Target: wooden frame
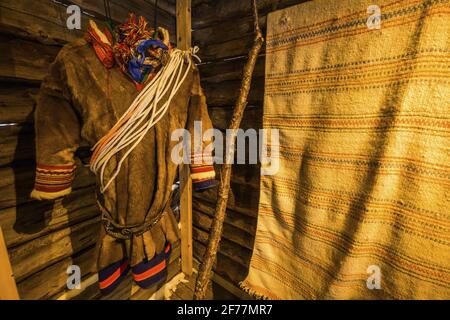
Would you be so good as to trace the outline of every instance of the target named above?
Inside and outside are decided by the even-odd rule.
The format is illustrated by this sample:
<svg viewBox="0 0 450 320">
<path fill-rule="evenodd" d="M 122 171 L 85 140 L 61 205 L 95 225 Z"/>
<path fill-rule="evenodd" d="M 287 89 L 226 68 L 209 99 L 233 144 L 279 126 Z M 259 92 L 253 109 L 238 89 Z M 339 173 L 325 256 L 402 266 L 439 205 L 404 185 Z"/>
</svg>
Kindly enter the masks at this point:
<svg viewBox="0 0 450 320">
<path fill-rule="evenodd" d="M 188 276 L 192 275 L 193 265 L 192 229 L 192 181 L 190 175 L 190 169 L 188 164 L 181 164 L 179 167 L 180 189 L 180 213 L 181 235 L 181 271 Z M 177 41 L 177 47 L 182 50 L 188 50 L 191 46 L 191 0 L 177 0 L 176 5 L 176 19 Z"/>
<path fill-rule="evenodd" d="M 19 300 L 19 296 L 10 262 L 6 244 L 4 240 L 3 233 L 1 227 L 0 228 L 0 288 L 0 300 Z"/>
</svg>

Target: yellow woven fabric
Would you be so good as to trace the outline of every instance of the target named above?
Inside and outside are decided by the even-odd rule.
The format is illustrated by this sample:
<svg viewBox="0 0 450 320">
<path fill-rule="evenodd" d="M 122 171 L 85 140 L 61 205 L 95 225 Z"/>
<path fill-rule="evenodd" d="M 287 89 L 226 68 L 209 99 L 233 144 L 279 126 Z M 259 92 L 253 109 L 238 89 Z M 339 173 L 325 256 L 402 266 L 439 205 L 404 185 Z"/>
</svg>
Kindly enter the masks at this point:
<svg viewBox="0 0 450 320">
<path fill-rule="evenodd" d="M 450 293 L 450 86 L 450 0 L 342 0 L 338 1 L 316 0 L 269 14 L 267 25 L 266 76 L 263 127 L 280 129 L 280 170 L 275 176 L 261 176 L 260 203 L 256 238 L 249 274 L 241 286 L 256 295 L 276 299 L 450 299 Z M 380 6 L 382 16 L 380 29 L 371 29 L 365 24 L 371 14 L 366 9 L 373 4 Z M 381 289 L 368 289 L 368 277 L 380 275 Z M 379 268 L 380 273 L 372 274 L 373 268 Z"/>
</svg>

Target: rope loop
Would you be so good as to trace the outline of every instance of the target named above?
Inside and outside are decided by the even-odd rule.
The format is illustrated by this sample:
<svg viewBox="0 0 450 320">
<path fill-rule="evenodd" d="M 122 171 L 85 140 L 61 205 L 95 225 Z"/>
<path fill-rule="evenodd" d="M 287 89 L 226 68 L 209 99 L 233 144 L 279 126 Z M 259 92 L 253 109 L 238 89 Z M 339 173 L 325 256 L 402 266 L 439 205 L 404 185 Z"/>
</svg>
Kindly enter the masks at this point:
<svg viewBox="0 0 450 320">
<path fill-rule="evenodd" d="M 127 110 L 105 136 L 102 137 L 92 148 L 93 152 L 90 163 L 91 171 L 100 176 L 100 191 L 103 193 L 117 176 L 121 168 L 123 162 L 131 152 L 142 140 L 148 131 L 164 116 L 168 109 L 172 99 L 179 89 L 186 78 L 191 68 L 194 58 L 201 62 L 201 60 L 196 54 L 200 49 L 196 46 L 185 51 L 179 49 L 175 49 L 171 52 L 169 60 L 156 75 L 144 88 L 138 95 Z M 114 171 L 108 181 L 104 183 L 104 172 L 111 158 L 125 148 L 126 151 L 119 160 Z M 172 89 L 166 101 L 159 106 L 159 104 L 169 89 Z M 188 63 L 188 68 L 184 68 L 184 63 Z"/>
</svg>

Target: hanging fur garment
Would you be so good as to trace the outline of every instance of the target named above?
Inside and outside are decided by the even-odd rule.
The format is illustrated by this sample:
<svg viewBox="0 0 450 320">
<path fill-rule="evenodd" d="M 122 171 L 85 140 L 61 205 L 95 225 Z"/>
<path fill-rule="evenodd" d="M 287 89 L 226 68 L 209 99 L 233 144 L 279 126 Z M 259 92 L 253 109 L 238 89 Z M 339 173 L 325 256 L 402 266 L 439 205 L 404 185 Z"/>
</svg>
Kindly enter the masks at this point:
<svg viewBox="0 0 450 320">
<path fill-rule="evenodd" d="M 121 149 L 106 162 L 103 173 L 105 182 L 113 177 L 120 159 L 124 158 L 119 172 L 104 193 L 98 192 L 98 202 L 103 212 L 102 227 L 99 233 L 97 267 L 102 292 L 107 293 L 113 290 L 130 270 L 136 283 L 143 287 L 148 287 L 162 280 L 167 269 L 167 260 L 172 247 L 178 240 L 178 226 L 169 205 L 172 185 L 177 173 L 177 164 L 171 161 L 170 154 L 177 141 L 171 141 L 171 134 L 175 129 L 186 128 L 193 134 L 194 121 L 200 121 L 204 131 L 212 127 L 203 93 L 201 89 L 198 71 L 194 64 L 183 61 L 180 77 L 186 75 L 161 118 L 142 135 L 140 142 L 125 156 L 128 149 Z M 49 71 L 48 75 L 43 82 L 38 98 L 35 115 L 37 171 L 36 182 L 32 195 L 35 199 L 52 199 L 70 194 L 76 163 L 74 152 L 81 145 L 93 146 L 107 134 L 127 111 L 139 95 L 134 82 L 117 67 L 105 68 L 90 43 L 81 39 L 63 47 Z M 210 163 L 192 165 L 193 189 L 197 190 L 211 186 L 214 179 L 214 170 Z M 158 112 L 168 99 L 173 86 L 162 97 L 153 112 Z M 208 140 L 202 143 L 205 147 L 212 142 Z M 101 186 L 99 174 L 96 183 Z M 199 166 L 203 168 L 199 176 Z"/>
</svg>

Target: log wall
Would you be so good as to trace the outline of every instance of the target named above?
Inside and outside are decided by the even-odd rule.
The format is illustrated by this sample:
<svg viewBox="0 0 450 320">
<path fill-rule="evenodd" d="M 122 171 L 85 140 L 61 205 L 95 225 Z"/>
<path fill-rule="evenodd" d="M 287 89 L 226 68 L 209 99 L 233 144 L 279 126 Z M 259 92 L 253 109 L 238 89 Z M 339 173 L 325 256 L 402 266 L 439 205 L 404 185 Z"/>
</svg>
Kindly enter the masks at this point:
<svg viewBox="0 0 450 320">
<path fill-rule="evenodd" d="M 199 46 L 200 50 L 198 54 L 202 60 L 200 68 L 203 88 L 207 97 L 209 112 L 215 128 L 226 129 L 230 122 L 234 105 L 239 93 L 241 76 L 248 52 L 253 42 L 253 19 L 251 11 L 251 0 L 192 0 L 193 26 L 193 45 Z M 224 227 L 223 235 L 214 271 L 236 285 L 247 276 L 256 229 L 259 194 L 259 165 L 234 165 L 231 180 L 231 190 Z M 193 209 L 194 237 L 194 255 L 201 260 L 207 244 L 207 239 L 213 216 L 217 190 L 194 194 Z M 262 109 L 264 93 L 264 47 L 257 62 L 247 106 L 241 126 L 244 130 L 249 128 L 260 129 L 262 125 Z M 260 25 L 265 36 L 267 14 L 273 11 L 304 2 L 308 0 L 257 0 Z"/>
<path fill-rule="evenodd" d="M 28 0 L 2 0 L 0 4 L 0 185 L 0 224 L 3 230 L 19 292 L 21 299 L 45 299 L 58 297 L 65 290 L 67 277 L 66 270 L 69 265 L 74 264 L 79 265 L 84 279 L 93 274 L 94 248 L 100 226 L 99 221 L 99 213 L 95 205 L 94 192 L 94 179 L 90 171 L 79 162 L 72 194 L 62 200 L 52 201 L 35 201 L 28 198 L 34 184 L 35 154 L 33 118 L 34 100 L 42 80 L 46 74 L 50 63 L 54 60 L 62 45 L 82 36 L 89 18 L 101 21 L 105 18 L 103 0 L 44 0 L 40 1 Z M 148 21 L 153 24 L 154 10 L 153 1 L 141 0 L 132 0 L 126 1 L 110 0 L 111 17 L 115 21 L 123 21 L 130 10 L 147 17 Z M 173 36 L 175 32 L 175 7 L 173 1 L 158 0 L 158 25 L 166 27 Z M 66 7 L 71 4 L 78 4 L 82 10 L 82 30 L 68 30 L 66 26 Z M 179 249 L 176 249 L 170 269 L 170 274 L 176 273 L 179 268 Z M 125 289 L 115 294 L 113 298 L 129 299 L 132 291 Z M 132 298 L 148 296 L 149 292 L 141 292 L 134 290 Z M 96 286 L 86 292 L 91 292 L 90 298 L 98 298 L 98 290 Z"/>
</svg>

